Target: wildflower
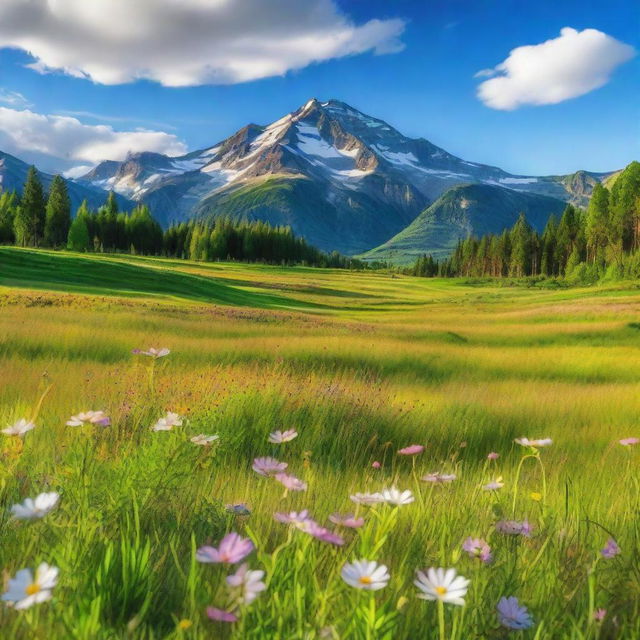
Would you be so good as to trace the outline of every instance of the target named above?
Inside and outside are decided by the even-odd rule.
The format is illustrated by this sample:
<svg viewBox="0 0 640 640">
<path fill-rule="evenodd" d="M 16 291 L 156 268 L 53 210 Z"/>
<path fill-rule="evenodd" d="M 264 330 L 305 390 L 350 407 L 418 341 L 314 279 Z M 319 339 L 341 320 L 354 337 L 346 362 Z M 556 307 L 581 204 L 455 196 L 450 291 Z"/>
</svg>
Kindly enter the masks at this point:
<svg viewBox="0 0 640 640">
<path fill-rule="evenodd" d="M 207 607 L 206 612 L 207 616 L 212 620 L 216 621 L 233 623 L 238 621 L 237 616 L 231 612 L 220 609 L 213 607 Z"/>
<path fill-rule="evenodd" d="M 602 556 L 608 559 L 612 558 L 621 553 L 621 549 L 613 538 L 609 538 L 606 543 L 604 548 L 601 551 Z"/>
<path fill-rule="evenodd" d="M 425 448 L 423 445 L 414 444 L 398 450 L 398 453 L 402 455 L 417 455 L 423 452 Z"/>
<path fill-rule="evenodd" d="M 526 446 L 535 448 L 539 448 L 548 446 L 552 444 L 552 439 L 548 438 L 531 440 L 525 437 L 517 438 L 514 441 L 522 446 Z"/>
<path fill-rule="evenodd" d="M 29 431 L 35 428 L 36 426 L 34 423 L 23 418 L 19 420 L 12 425 L 8 425 L 7 428 L 3 429 L 2 432 L 7 435 L 13 435 L 22 437 Z"/>
<path fill-rule="evenodd" d="M 215 563 L 234 564 L 240 562 L 254 550 L 254 546 L 252 541 L 246 538 L 242 538 L 239 534 L 233 532 L 226 535 L 220 542 L 218 548 L 207 546 L 200 547 L 196 553 L 196 558 L 199 562 L 206 563 Z"/>
<path fill-rule="evenodd" d="M 55 508 L 59 501 L 60 495 L 54 491 L 49 493 L 41 493 L 35 499 L 29 498 L 25 499 L 22 504 L 16 504 L 11 507 L 11 512 L 16 519 L 25 520 L 34 520 L 42 518 Z"/>
<path fill-rule="evenodd" d="M 193 622 L 191 620 L 187 619 L 183 619 L 178 622 L 177 627 L 180 630 L 186 630 L 193 626 Z"/>
<path fill-rule="evenodd" d="M 420 479 L 424 482 L 427 482 L 435 484 L 444 484 L 453 482 L 457 476 L 453 474 L 428 473 Z"/>
<path fill-rule="evenodd" d="M 354 502 L 358 504 L 371 505 L 380 503 L 385 501 L 381 493 L 377 492 L 375 493 L 356 493 L 350 496 L 350 499 Z"/>
<path fill-rule="evenodd" d="M 600 622 L 606 617 L 607 611 L 607 610 L 603 608 L 600 608 L 593 612 L 593 617 L 595 621 Z"/>
<path fill-rule="evenodd" d="M 521 522 L 511 520 L 511 521 L 502 520 L 496 524 L 496 530 L 501 533 L 508 535 L 521 535 L 525 537 L 530 537 L 533 529 L 533 527 L 525 520 Z"/>
<path fill-rule="evenodd" d="M 323 527 L 313 520 L 310 519 L 301 526 L 301 530 L 315 538 L 324 542 L 338 546 L 342 546 L 345 542 L 343 538 L 340 536 Z"/>
<path fill-rule="evenodd" d="M 490 546 L 488 544 L 484 539 L 468 537 L 464 542 L 462 546 L 463 550 L 467 552 L 470 557 L 480 559 L 483 563 L 487 564 L 491 562 L 493 557 Z"/>
<path fill-rule="evenodd" d="M 276 430 L 269 435 L 268 442 L 275 444 L 281 444 L 290 441 L 294 439 L 298 436 L 298 432 L 293 429 L 284 431 Z"/>
<path fill-rule="evenodd" d="M 293 511 L 287 514 L 285 513 L 275 513 L 274 518 L 279 522 L 292 525 L 298 528 L 302 528 L 307 523 L 311 521 L 308 510 L 302 510 L 304 511 L 297 512 Z"/>
<path fill-rule="evenodd" d="M 500 454 L 496 452 L 491 452 L 487 455 L 487 459 L 490 460 L 495 460 L 499 458 Z"/>
<path fill-rule="evenodd" d="M 87 411 L 72 416 L 66 423 L 67 426 L 71 426 L 78 427 L 86 424 L 103 426 L 105 427 L 110 425 L 110 418 L 102 411 Z"/>
<path fill-rule="evenodd" d="M 379 469 L 381 467 L 381 463 L 378 461 L 374 461 L 371 466 L 375 469 Z"/>
<path fill-rule="evenodd" d="M 538 502 L 542 500 L 542 494 L 538 492 L 533 492 L 530 494 L 530 498 L 533 500 Z"/>
<path fill-rule="evenodd" d="M 500 489 L 504 487 L 504 483 L 502 477 L 500 476 L 495 480 L 484 485 L 483 488 L 486 491 L 495 491 Z"/>
<path fill-rule="evenodd" d="M 149 348 L 148 350 L 134 349 L 131 353 L 138 355 L 142 355 L 150 357 L 156 359 L 166 356 L 171 352 L 168 348 L 162 348 L 158 349 L 154 348 Z"/>
<path fill-rule="evenodd" d="M 640 443 L 640 438 L 634 437 L 628 437 L 630 438 L 626 438 L 619 440 L 619 444 L 623 446 L 628 446 L 635 445 L 639 443 Z"/>
<path fill-rule="evenodd" d="M 161 418 L 150 428 L 154 431 L 168 431 L 172 430 L 174 426 L 182 426 L 183 420 L 177 413 L 167 412 L 166 417 Z"/>
<path fill-rule="evenodd" d="M 362 559 L 349 564 L 349 562 L 343 566 L 341 572 L 342 579 L 349 585 L 355 588 L 374 591 L 379 590 L 385 587 L 390 579 L 390 575 L 386 566 L 373 561 Z"/>
<path fill-rule="evenodd" d="M 271 476 L 283 472 L 289 465 L 285 462 L 281 462 L 271 457 L 262 457 L 254 459 L 252 467 L 254 471 L 263 476 Z"/>
<path fill-rule="evenodd" d="M 400 491 L 394 487 L 383 490 L 380 495 L 385 503 L 398 506 L 406 505 L 414 502 L 415 498 L 410 490 Z"/>
<path fill-rule="evenodd" d="M 307 483 L 306 483 L 294 476 L 283 472 L 275 474 L 275 479 L 283 485 L 287 490 L 296 491 L 305 491 L 307 488 Z"/>
<path fill-rule="evenodd" d="M 190 439 L 191 442 L 197 445 L 202 446 L 211 446 L 213 442 L 217 441 L 220 437 L 217 435 L 212 435 L 198 434 Z"/>
<path fill-rule="evenodd" d="M 499 623 L 504 627 L 515 630 L 521 630 L 530 628 L 534 623 L 526 607 L 519 604 L 518 599 L 513 597 L 502 597 L 498 603 L 497 608 Z"/>
<path fill-rule="evenodd" d="M 422 593 L 418 594 L 418 597 L 427 600 L 439 600 L 443 602 L 460 606 L 464 605 L 464 596 L 466 595 L 470 581 L 462 576 L 458 576 L 456 570 L 452 568 L 446 570 L 442 568 L 429 568 L 426 573 L 420 571 L 416 571 L 417 577 L 414 583 Z"/>
<path fill-rule="evenodd" d="M 2 599 L 18 610 L 26 609 L 34 605 L 50 600 L 52 596 L 52 589 L 56 586 L 59 572 L 58 568 L 51 566 L 46 563 L 41 563 L 36 571 L 35 580 L 30 569 L 23 569 L 17 572 L 15 578 L 9 579 L 7 591 L 2 595 Z"/>
<path fill-rule="evenodd" d="M 342 526 L 350 528 L 358 528 L 364 525 L 365 521 L 363 517 L 357 518 L 352 514 L 342 515 L 338 513 L 335 513 L 329 516 L 329 520 L 338 526 Z"/>
<path fill-rule="evenodd" d="M 240 503 L 236 504 L 229 504 L 225 505 L 226 512 L 232 513 L 236 515 L 243 516 L 247 516 L 251 514 L 251 511 L 245 503 Z"/>
<path fill-rule="evenodd" d="M 238 591 L 238 600 L 245 604 L 249 604 L 255 600 L 260 592 L 265 590 L 266 586 L 262 579 L 265 574 L 263 570 L 249 570 L 248 566 L 245 562 L 236 570 L 235 574 L 229 575 L 226 579 L 227 584 L 234 589 Z"/>
</svg>

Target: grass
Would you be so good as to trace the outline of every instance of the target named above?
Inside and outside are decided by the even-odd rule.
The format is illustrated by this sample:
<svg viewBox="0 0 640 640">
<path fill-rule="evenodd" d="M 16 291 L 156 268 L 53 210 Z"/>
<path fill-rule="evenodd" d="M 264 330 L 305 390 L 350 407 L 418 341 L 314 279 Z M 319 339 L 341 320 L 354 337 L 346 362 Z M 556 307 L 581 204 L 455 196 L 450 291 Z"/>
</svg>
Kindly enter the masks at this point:
<svg viewBox="0 0 640 640">
<path fill-rule="evenodd" d="M 0 606 L 3 639 L 194 639 L 440 639 L 437 605 L 415 597 L 414 569 L 450 565 L 471 580 L 465 608 L 446 606 L 446 638 L 503 638 L 494 610 L 500 597 L 515 595 L 529 608 L 536 626 L 512 637 L 543 640 L 640 637 L 640 587 L 638 449 L 621 447 L 616 441 L 638 433 L 640 349 L 640 296 L 632 283 L 599 288 L 544 290 L 316 269 L 197 263 L 123 256 L 90 256 L 1 248 L 0 255 L 0 417 L 3 426 L 30 414 L 49 385 L 33 430 L 23 440 L 5 437 L 0 442 L 0 564 L 7 577 L 45 561 L 61 569 L 52 601 L 22 612 Z M 266 573 L 267 588 L 232 626 L 207 620 L 205 607 L 226 605 L 225 575 L 234 569 L 196 563 L 195 550 L 233 530 L 252 538 L 257 548 L 247 562 Z M 356 512 L 367 520 L 362 530 L 342 532 L 347 544 L 336 548 L 274 521 L 273 512 L 306 509 L 324 525 L 332 512 Z M 339 578 L 341 565 L 364 556 L 389 566 L 390 585 L 374 594 L 352 589 Z M 274 454 L 309 485 L 306 492 L 284 494 L 282 486 L 251 471 L 253 457 Z M 59 491 L 60 506 L 41 521 L 26 523 L 9 519 L 9 506 L 44 491 Z M 348 497 L 394 485 L 414 492 L 415 503 L 397 508 L 356 506 Z M 540 452 L 548 488 L 543 501 L 541 468 L 536 459 L 525 460 L 517 487 L 516 470 L 526 451 L 512 441 L 520 436 L 553 438 L 554 444 Z M 89 409 L 103 409 L 113 420 L 109 429 L 64 426 L 70 415 Z M 532 538 L 511 538 L 495 532 L 496 520 L 526 517 L 535 526 Z M 485 566 L 460 551 L 468 535 L 488 539 L 495 561 Z M 185 425 L 168 432 L 151 432 L 149 427 L 168 410 L 185 415 Z M 150 346 L 168 346 L 172 353 L 154 366 L 130 350 Z M 296 428 L 300 437 L 281 446 L 266 443 L 270 430 Z M 431 487 L 417 478 L 435 471 L 457 474 L 453 484 Z M 188 440 L 197 433 L 220 434 L 218 446 L 199 448 Z M 621 545 L 621 555 L 595 562 L 610 535 Z M 426 444 L 426 451 L 413 460 L 396 455 L 396 450 L 411 443 Z M 232 516 L 225 504 L 247 502 L 251 516 Z M 501 475 L 506 486 L 495 494 L 479 488 Z M 594 608 L 608 609 L 602 623 L 591 620 Z M 485 459 L 490 450 L 501 454 L 495 463 Z"/>
</svg>

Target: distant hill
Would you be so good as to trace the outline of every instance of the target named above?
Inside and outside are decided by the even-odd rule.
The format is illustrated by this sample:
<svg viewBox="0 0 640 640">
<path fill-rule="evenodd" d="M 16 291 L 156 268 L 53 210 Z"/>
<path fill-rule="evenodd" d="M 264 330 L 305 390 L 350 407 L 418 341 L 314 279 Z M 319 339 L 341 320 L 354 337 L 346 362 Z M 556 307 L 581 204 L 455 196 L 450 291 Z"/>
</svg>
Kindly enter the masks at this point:
<svg viewBox="0 0 640 640">
<path fill-rule="evenodd" d="M 0 190 L 16 190 L 21 193 L 30 165 L 11 155 L 0 151 Z M 91 185 L 80 184 L 71 180 L 66 180 L 72 205 L 73 214 L 85 198 L 90 207 L 95 209 L 104 204 L 108 195 L 106 191 Z M 136 204 L 121 195 L 117 195 L 119 206 L 124 210 L 129 210 Z M 47 192 L 54 175 L 38 171 L 39 176 Z"/>
<path fill-rule="evenodd" d="M 517 191 L 499 186 L 482 184 L 458 185 L 448 190 L 403 230 L 388 241 L 360 257 L 370 260 L 384 260 L 399 264 L 407 264 L 424 254 L 430 254 L 435 258 L 443 258 L 450 254 L 459 240 L 471 235 L 479 236 L 489 233 L 499 233 L 515 224 L 520 212 L 524 212 L 531 226 L 541 232 L 550 215 L 562 213 L 567 203 L 557 198 Z"/>
</svg>

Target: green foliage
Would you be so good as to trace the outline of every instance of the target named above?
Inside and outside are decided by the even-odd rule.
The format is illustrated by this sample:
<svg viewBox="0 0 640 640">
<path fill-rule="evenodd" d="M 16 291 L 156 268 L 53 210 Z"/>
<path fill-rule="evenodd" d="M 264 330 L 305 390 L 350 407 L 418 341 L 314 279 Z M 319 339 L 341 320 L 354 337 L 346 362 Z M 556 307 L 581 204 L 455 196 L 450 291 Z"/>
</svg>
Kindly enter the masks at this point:
<svg viewBox="0 0 640 640">
<path fill-rule="evenodd" d="M 16 241 L 20 246 L 39 246 L 43 238 L 46 210 L 45 199 L 42 184 L 36 170 L 32 165 L 29 170 L 24 188 L 22 193 L 20 205 L 15 215 L 14 226 Z"/>
<path fill-rule="evenodd" d="M 46 210 L 46 217 L 44 229 L 44 241 L 47 246 L 56 247 L 63 246 L 67 242 L 71 220 L 71 202 L 69 197 L 65 180 L 61 176 L 56 175 L 51 184 L 47 201 Z"/>
</svg>

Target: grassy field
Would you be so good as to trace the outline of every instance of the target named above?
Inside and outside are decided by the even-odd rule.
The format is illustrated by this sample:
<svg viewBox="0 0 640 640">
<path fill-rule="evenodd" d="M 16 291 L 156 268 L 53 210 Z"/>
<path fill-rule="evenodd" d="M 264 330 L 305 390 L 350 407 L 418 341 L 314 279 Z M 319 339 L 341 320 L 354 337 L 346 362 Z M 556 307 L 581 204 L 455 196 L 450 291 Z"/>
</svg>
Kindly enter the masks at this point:
<svg viewBox="0 0 640 640">
<path fill-rule="evenodd" d="M 0 442 L 0 564 L 6 581 L 18 571 L 45 562 L 60 569 L 52 600 L 21 611 L 0 603 L 0 637 L 20 640 L 211 639 L 495 639 L 503 637 L 586 640 L 640 637 L 640 446 L 620 446 L 619 439 L 640 435 L 640 289 L 630 283 L 597 288 L 544 290 L 316 269 L 198 263 L 119 256 L 90 256 L 0 248 L 0 428 L 31 417 L 37 426 L 22 438 L 2 435 Z M 231 530 L 251 539 L 256 548 L 246 559 L 251 569 L 265 571 L 266 590 L 252 603 L 235 608 L 225 578 L 238 567 L 197 562 L 196 549 L 217 543 Z M 453 567 L 470 581 L 464 607 L 421 600 L 413 583 L 416 568 Z M 364 557 L 386 565 L 392 578 L 380 591 L 357 590 L 340 579 L 342 565 Z M 274 512 L 303 511 L 344 538 L 344 545 L 331 544 L 274 520 Z M 258 456 L 275 456 L 308 485 L 306 491 L 286 491 L 276 479 L 259 476 L 251 467 Z M 12 519 L 11 505 L 52 490 L 60 493 L 59 506 L 37 522 Z M 535 620 L 530 630 L 509 632 L 498 625 L 497 602 L 515 595 Z M 355 504 L 349 497 L 357 492 L 376 492 L 392 486 L 413 492 L 414 502 L 401 506 Z M 65 426 L 71 415 L 101 409 L 111 418 L 111 426 Z M 483 538 L 491 546 L 493 561 L 485 564 L 461 550 L 466 537 Z M 496 531 L 498 521 L 526 519 L 534 527 L 530 538 Z M 353 513 L 366 520 L 360 529 L 337 528 L 327 520 L 333 512 Z M 149 428 L 169 410 L 184 417 L 183 425 L 164 432 Z M 214 622 L 205 613 L 208 606 L 234 611 L 237 623 Z M 268 435 L 276 429 L 297 429 L 298 437 L 284 444 L 269 444 Z M 553 438 L 553 444 L 536 451 L 513 442 L 518 437 Z M 133 348 L 168 347 L 172 353 L 157 360 L 131 354 Z M 457 475 L 452 483 L 429 483 L 420 478 L 431 472 Z M 189 439 L 199 433 L 220 435 L 211 447 L 196 446 Z M 609 559 L 600 555 L 609 538 L 615 538 L 622 552 Z M 400 456 L 398 449 L 415 443 L 427 447 L 417 456 Z M 246 503 L 251 515 L 232 514 L 225 505 Z M 487 492 L 481 487 L 501 476 L 505 487 Z"/>
</svg>

